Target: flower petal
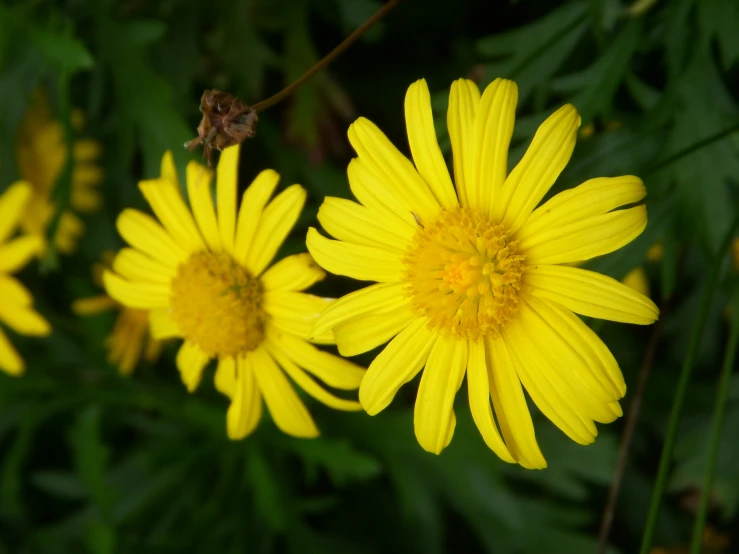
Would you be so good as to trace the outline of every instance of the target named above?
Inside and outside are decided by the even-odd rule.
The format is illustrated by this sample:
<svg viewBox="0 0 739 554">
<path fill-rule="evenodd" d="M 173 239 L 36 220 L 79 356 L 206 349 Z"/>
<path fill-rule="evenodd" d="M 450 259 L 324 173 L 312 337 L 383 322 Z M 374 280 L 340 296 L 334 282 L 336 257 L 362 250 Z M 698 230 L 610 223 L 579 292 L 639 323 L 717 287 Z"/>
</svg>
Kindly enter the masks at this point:
<svg viewBox="0 0 739 554">
<path fill-rule="evenodd" d="M 10 305 L 3 303 L 0 306 L 0 320 L 19 334 L 35 336 L 48 336 L 51 332 L 51 326 L 43 317 L 31 308 L 27 306 L 15 305 Z"/>
<path fill-rule="evenodd" d="M 252 243 L 246 258 L 246 267 L 256 276 L 260 275 L 271 262 L 287 236 L 295 225 L 306 200 L 306 190 L 299 185 L 292 185 L 279 194 L 263 211 Z"/>
<path fill-rule="evenodd" d="M 318 436 L 319 432 L 310 414 L 298 396 L 285 375 L 265 349 L 259 347 L 249 355 L 254 365 L 254 375 L 271 416 L 278 428 L 289 435 L 297 437 L 312 438 Z"/>
<path fill-rule="evenodd" d="M 0 328 L 0 369 L 9 375 L 16 376 L 22 375 L 25 371 L 25 363 L 11 343 L 5 333 Z"/>
<path fill-rule="evenodd" d="M 25 182 L 20 181 L 11 185 L 4 193 L 0 195 L 0 244 L 4 243 L 14 230 L 25 213 L 25 209 L 32 195 L 32 186 Z"/>
<path fill-rule="evenodd" d="M 490 382 L 488 376 L 488 362 L 486 358 L 486 351 L 484 342 L 469 341 L 467 372 L 468 394 L 472 416 L 487 446 L 492 450 L 504 461 L 511 463 L 516 462 L 502 439 L 495 422 L 491 406 Z"/>
<path fill-rule="evenodd" d="M 172 237 L 165 229 L 150 216 L 134 209 L 124 209 L 117 219 L 117 227 L 120 234 L 127 243 L 156 260 L 160 260 L 166 265 L 175 267 L 187 257 L 187 253 Z"/>
<path fill-rule="evenodd" d="M 353 356 L 367 352 L 387 342 L 408 326 L 415 316 L 408 301 L 405 305 L 389 312 L 378 314 L 368 314 L 356 317 L 335 327 L 334 332 L 335 341 L 342 356 Z"/>
<path fill-rule="evenodd" d="M 368 414 L 375 415 L 388 406 L 401 386 L 414 378 L 426 363 L 430 352 L 437 336 L 427 329 L 427 321 L 423 318 L 418 318 L 392 340 L 375 359 L 370 365 L 360 385 L 359 396 L 360 403 Z"/>
<path fill-rule="evenodd" d="M 181 332 L 177 324 L 172 317 L 171 308 L 167 307 L 150 310 L 148 316 L 150 332 L 151 336 L 157 340 L 161 340 L 169 338 L 181 336 Z"/>
<path fill-rule="evenodd" d="M 324 279 L 327 274 L 315 262 L 309 253 L 302 253 L 285 257 L 267 269 L 261 277 L 261 281 L 266 291 L 301 291 Z"/>
<path fill-rule="evenodd" d="M 168 285 L 175 275 L 177 266 L 168 266 L 163 264 L 138 250 L 131 248 L 123 248 L 118 253 L 114 259 L 112 265 L 113 270 L 120 275 L 131 281 L 136 281 L 153 282 Z"/>
<path fill-rule="evenodd" d="M 405 113 L 406 125 L 409 143 L 414 163 L 418 172 L 424 179 L 440 205 L 446 208 L 452 208 L 458 205 L 456 194 L 445 162 L 438 143 L 434 126 L 430 96 L 428 86 L 425 79 L 420 79 L 409 87 L 405 97 Z"/>
<path fill-rule="evenodd" d="M 119 304 L 109 296 L 104 294 L 98 296 L 79 299 L 73 302 L 72 306 L 72 310 L 75 314 L 84 316 L 96 314 L 111 310 L 119 306 Z"/>
<path fill-rule="evenodd" d="M 315 322 L 314 333 L 319 334 L 329 331 L 341 324 L 360 316 L 374 314 L 387 313 L 401 308 L 408 300 L 405 291 L 407 285 L 403 282 L 391 282 L 374 284 L 351 293 L 337 300 L 326 308 Z"/>
<path fill-rule="evenodd" d="M 234 248 L 234 258 L 242 264 L 246 261 L 249 251 L 254 245 L 255 235 L 259 226 L 263 211 L 274 191 L 279 181 L 279 174 L 270 169 L 261 172 L 252 182 L 243 195 L 238 215 Z"/>
<path fill-rule="evenodd" d="M 133 283 L 122 278 L 113 272 L 106 270 L 103 274 L 103 282 L 105 289 L 110 296 L 122 304 L 129 307 L 142 309 L 163 308 L 169 306 L 169 286 L 156 283 L 137 282 Z"/>
<path fill-rule="evenodd" d="M 211 251 L 221 252 L 222 246 L 215 209 L 213 203 L 211 185 L 213 173 L 210 169 L 196 162 L 192 161 L 188 163 L 186 171 L 188 196 L 193 215 L 203 238 Z"/>
<path fill-rule="evenodd" d="M 234 394 L 236 385 L 236 359 L 231 356 L 219 359 L 214 378 L 214 385 L 217 390 L 230 398 L 232 398 Z"/>
<path fill-rule="evenodd" d="M 8 275 L 4 275 L 0 274 L 0 298 L 2 298 L 4 303 L 15 306 L 29 306 L 33 303 L 33 298 L 30 292 L 16 279 Z"/>
<path fill-rule="evenodd" d="M 265 292 L 263 296 L 263 308 L 270 317 L 270 323 L 280 330 L 294 335 L 304 340 L 311 338 L 315 321 L 320 314 L 333 300 L 299 292 L 283 292 Z M 313 342 L 325 344 L 333 344 L 333 335 L 329 333 L 322 336 L 313 336 Z"/>
<path fill-rule="evenodd" d="M 423 372 L 414 409 L 414 428 L 417 440 L 424 450 L 438 455 L 451 441 L 457 420 L 453 410 L 454 399 L 463 381 L 468 357 L 467 341 L 439 336 L 433 345 Z"/>
<path fill-rule="evenodd" d="M 523 275 L 523 283 L 530 288 L 530 293 L 537 297 L 555 302 L 576 313 L 587 316 L 614 321 L 644 325 L 653 323 L 659 317 L 659 309 L 650 299 L 631 288 L 607 276 L 580 268 L 554 265 L 540 265 L 527 268 Z"/>
<path fill-rule="evenodd" d="M 453 82 L 451 86 L 447 116 L 447 124 L 453 152 L 454 179 L 460 202 L 463 207 L 469 207 L 468 189 L 475 186 L 477 169 L 473 164 L 475 156 L 474 132 L 475 118 L 480 101 L 480 93 L 478 87 L 473 81 L 466 79 L 460 79 Z"/>
<path fill-rule="evenodd" d="M 344 242 L 382 248 L 388 250 L 403 253 L 412 239 L 414 234 L 408 232 L 408 226 L 400 225 L 393 228 L 387 227 L 379 222 L 372 211 L 352 201 L 340 198 L 326 197 L 318 212 L 318 219 L 326 231 L 334 237 Z"/>
<path fill-rule="evenodd" d="M 317 263 L 329 272 L 350 277 L 359 280 L 385 282 L 401 281 L 403 274 L 403 266 L 401 254 L 384 249 L 346 243 L 325 238 L 313 227 L 308 230 L 306 243 L 309 251 Z"/>
<path fill-rule="evenodd" d="M 235 239 L 236 209 L 238 178 L 238 170 L 240 150 L 240 144 L 224 149 L 221 154 L 216 171 L 217 177 L 216 194 L 219 232 L 222 246 L 227 252 L 232 253 Z"/>
<path fill-rule="evenodd" d="M 489 375 L 491 396 L 500 428 L 509 451 L 519 464 L 528 469 L 541 469 L 546 467 L 546 462 L 538 446 L 530 413 L 523 392 L 514 361 L 503 336 L 487 340 L 486 345 L 490 358 Z"/>
<path fill-rule="evenodd" d="M 303 370 L 278 349 L 274 348 L 271 343 L 265 343 L 270 354 L 280 366 L 298 386 L 308 394 L 320 402 L 332 408 L 347 411 L 358 411 L 362 409 L 360 404 L 356 401 L 340 398 L 328 392 L 314 380 Z"/>
<path fill-rule="evenodd" d="M 523 157 L 507 178 L 503 186 L 500 199 L 496 201 L 496 213 L 492 216 L 502 215 L 502 223 L 513 233 L 523 225 L 533 210 L 549 190 L 569 161 L 575 146 L 577 131 L 580 125 L 580 117 L 573 105 L 568 104 L 559 109 L 542 123 Z"/>
<path fill-rule="evenodd" d="M 267 341 L 272 344 L 269 347 L 271 351 L 280 351 L 289 357 L 292 361 L 318 378 L 331 387 L 342 390 L 353 390 L 358 388 L 365 374 L 365 369 L 349 361 L 321 350 L 306 341 L 284 333 L 277 333 L 268 328 Z"/>
<path fill-rule="evenodd" d="M 195 344 L 186 340 L 180 348 L 176 357 L 176 364 L 181 376 L 182 381 L 186 386 L 189 392 L 195 391 L 199 385 L 201 380 L 203 371 L 210 359 L 208 355 L 204 352 Z"/>
<path fill-rule="evenodd" d="M 22 268 L 38 253 L 43 249 L 43 239 L 39 236 L 34 235 L 32 236 L 22 236 L 0 245 L 0 273 L 12 273 Z"/>
<path fill-rule="evenodd" d="M 650 291 L 648 278 L 643 267 L 639 266 L 631 270 L 621 281 L 625 285 L 633 289 L 643 295 L 648 297 L 650 295 Z"/>
<path fill-rule="evenodd" d="M 473 147 L 471 161 L 474 169 L 467 176 L 466 187 L 469 206 L 480 210 L 485 214 L 499 220 L 502 215 L 499 198 L 508 173 L 508 151 L 514 127 L 518 92 L 516 83 L 510 80 L 498 78 L 486 87 L 476 111 L 473 134 Z"/>
<path fill-rule="evenodd" d="M 237 357 L 236 374 L 232 398 L 227 414 L 227 434 L 230 440 L 241 440 L 252 433 L 261 419 L 262 411 L 261 395 L 254 375 L 255 369 L 250 355 Z"/>
<path fill-rule="evenodd" d="M 139 188 L 159 220 L 178 245 L 190 252 L 202 250 L 205 246 L 191 214 L 185 203 L 177 186 L 168 179 L 161 178 L 139 182 Z"/>
<path fill-rule="evenodd" d="M 376 125 L 365 118 L 359 117 L 350 127 L 348 133 L 349 140 L 362 162 L 376 177 L 395 189 L 396 194 L 405 200 L 423 220 L 431 220 L 438 212 L 440 207 L 430 188 L 418 173 L 411 162 L 402 154 L 395 147 Z"/>
<path fill-rule="evenodd" d="M 647 223 L 646 207 L 642 205 L 631 208 L 591 217 L 575 222 L 550 228 L 526 239 L 519 241 L 518 248 L 526 257 L 526 263 L 530 265 L 544 265 L 569 263 L 583 261 L 615 251 L 627 244 L 642 233 Z"/>
<path fill-rule="evenodd" d="M 605 177 L 592 179 L 576 187 L 560 192 L 535 210 L 526 221 L 515 236 L 515 240 L 525 240 L 549 229 L 607 213 L 616 208 L 642 200 L 646 195 L 646 189 L 640 178 L 632 176 L 623 176 L 612 178 Z"/>
</svg>

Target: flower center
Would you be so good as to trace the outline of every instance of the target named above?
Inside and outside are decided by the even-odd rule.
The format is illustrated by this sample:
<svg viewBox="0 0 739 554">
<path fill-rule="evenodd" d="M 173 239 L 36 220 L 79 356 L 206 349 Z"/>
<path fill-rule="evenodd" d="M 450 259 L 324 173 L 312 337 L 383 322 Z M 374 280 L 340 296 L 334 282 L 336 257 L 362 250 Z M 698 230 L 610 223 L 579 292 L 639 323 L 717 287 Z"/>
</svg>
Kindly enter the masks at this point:
<svg viewBox="0 0 739 554">
<path fill-rule="evenodd" d="M 171 284 L 171 298 L 172 314 L 185 339 L 196 344 L 211 357 L 227 357 L 253 350 L 263 341 L 266 316 L 261 307 L 262 297 L 262 284 L 228 255 L 202 251 L 193 254 L 179 266 Z"/>
<path fill-rule="evenodd" d="M 457 208 L 450 210 L 444 209 L 433 222 L 418 229 L 404 259 L 408 289 L 414 311 L 429 319 L 429 327 L 442 334 L 477 340 L 485 336 L 498 336 L 500 330 L 517 311 L 523 260 L 524 256 L 516 253 L 516 242 L 509 242 L 503 225 L 491 223 L 485 216 L 465 208 Z"/>
</svg>

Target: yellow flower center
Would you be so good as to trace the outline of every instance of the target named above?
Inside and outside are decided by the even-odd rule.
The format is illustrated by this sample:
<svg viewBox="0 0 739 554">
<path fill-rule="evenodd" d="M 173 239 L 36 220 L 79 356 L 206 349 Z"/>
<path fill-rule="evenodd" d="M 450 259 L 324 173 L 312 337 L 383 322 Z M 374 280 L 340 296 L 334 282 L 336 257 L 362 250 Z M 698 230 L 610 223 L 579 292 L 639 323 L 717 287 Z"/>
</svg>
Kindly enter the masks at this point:
<svg viewBox="0 0 739 554">
<path fill-rule="evenodd" d="M 263 341 L 266 316 L 261 307 L 263 290 L 261 283 L 227 254 L 202 251 L 193 254 L 179 266 L 171 284 L 171 298 L 172 314 L 185 339 L 196 344 L 211 357 L 223 357 L 234 356 L 254 349 Z"/>
<path fill-rule="evenodd" d="M 441 334 L 477 340 L 485 336 L 497 337 L 501 328 L 512 318 L 518 308 L 523 256 L 516 253 L 516 242 L 509 241 L 504 226 L 492 222 L 481 214 L 465 208 L 456 208 L 451 210 L 443 209 L 436 219 L 429 224 L 420 226 L 404 258 L 405 270 L 414 312 L 429 319 L 429 326 Z"/>
</svg>

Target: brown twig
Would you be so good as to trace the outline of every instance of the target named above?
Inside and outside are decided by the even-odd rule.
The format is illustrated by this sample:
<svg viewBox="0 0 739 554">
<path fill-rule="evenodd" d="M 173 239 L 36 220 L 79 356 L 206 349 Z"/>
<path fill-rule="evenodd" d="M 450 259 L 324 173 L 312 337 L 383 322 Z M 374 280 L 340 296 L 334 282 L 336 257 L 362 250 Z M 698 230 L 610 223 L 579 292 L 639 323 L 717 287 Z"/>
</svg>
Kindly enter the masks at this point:
<svg viewBox="0 0 739 554">
<path fill-rule="evenodd" d="M 618 461 L 609 492 L 599 531 L 597 554 L 604 554 L 607 546 L 621 484 L 627 463 L 630 449 L 648 379 L 653 363 L 657 345 L 661 334 L 661 322 L 667 307 L 666 303 L 660 309 L 660 319 L 655 323 L 641 364 L 634 396 L 629 407 L 621 440 Z"/>
<path fill-rule="evenodd" d="M 274 95 L 251 106 L 256 112 L 261 111 L 274 105 L 283 100 L 314 75 L 323 69 L 359 38 L 371 27 L 382 18 L 397 5 L 400 0 L 390 0 L 372 16 L 367 20 L 321 60 L 295 81 Z"/>
</svg>

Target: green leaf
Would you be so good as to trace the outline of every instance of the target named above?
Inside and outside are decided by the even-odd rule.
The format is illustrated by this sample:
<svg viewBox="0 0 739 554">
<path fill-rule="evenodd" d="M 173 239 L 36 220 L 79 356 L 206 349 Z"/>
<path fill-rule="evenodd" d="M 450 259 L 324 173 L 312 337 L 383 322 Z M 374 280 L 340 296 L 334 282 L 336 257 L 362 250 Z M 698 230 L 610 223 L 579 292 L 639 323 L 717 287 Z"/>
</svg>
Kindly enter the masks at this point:
<svg viewBox="0 0 739 554">
<path fill-rule="evenodd" d="M 46 60 L 59 70 L 71 73 L 91 68 L 94 62 L 92 56 L 80 41 L 72 36 L 69 29 L 62 31 L 54 31 L 32 27 L 30 34 L 30 39 L 33 45 L 38 48 Z"/>
</svg>

